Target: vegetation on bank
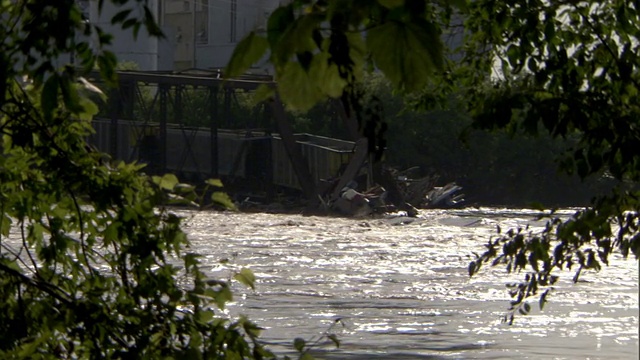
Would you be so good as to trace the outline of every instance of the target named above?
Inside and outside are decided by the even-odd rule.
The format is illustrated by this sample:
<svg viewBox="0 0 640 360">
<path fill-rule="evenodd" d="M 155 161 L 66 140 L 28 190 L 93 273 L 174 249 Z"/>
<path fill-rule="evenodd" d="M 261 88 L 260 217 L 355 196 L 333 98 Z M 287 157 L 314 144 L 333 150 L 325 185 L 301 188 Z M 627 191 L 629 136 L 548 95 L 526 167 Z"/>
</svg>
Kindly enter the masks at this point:
<svg viewBox="0 0 640 360">
<path fill-rule="evenodd" d="M 473 120 L 464 108 L 464 104 L 453 95 L 449 96 L 448 103 L 428 112 L 415 107 L 416 97 L 408 98 L 394 92 L 389 82 L 379 72 L 366 76 L 361 86 L 364 92 L 365 107 L 379 106 L 388 128 L 385 134 L 387 140 L 384 162 L 399 169 L 419 167 L 417 175 L 437 175 L 441 184 L 455 182 L 464 188 L 468 205 L 527 207 L 535 203 L 550 207 L 584 206 L 588 204 L 595 195 L 609 191 L 616 181 L 603 173 L 588 179 L 582 179 L 575 174 L 569 175 L 558 170 L 558 162 L 575 140 L 564 141 L 545 134 L 538 136 L 501 131 L 487 132 L 472 128 Z M 335 109 L 323 102 L 304 113 L 291 113 L 296 131 L 348 139 L 344 124 L 334 115 Z"/>
</svg>

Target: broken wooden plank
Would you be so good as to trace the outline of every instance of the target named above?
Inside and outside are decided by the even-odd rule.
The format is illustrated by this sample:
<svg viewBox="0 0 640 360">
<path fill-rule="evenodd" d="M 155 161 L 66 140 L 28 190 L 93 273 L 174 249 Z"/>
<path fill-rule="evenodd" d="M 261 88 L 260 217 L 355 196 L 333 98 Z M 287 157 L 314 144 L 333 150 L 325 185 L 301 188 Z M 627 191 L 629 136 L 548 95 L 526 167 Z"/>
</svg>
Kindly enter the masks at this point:
<svg viewBox="0 0 640 360">
<path fill-rule="evenodd" d="M 287 118 L 283 105 L 279 97 L 276 92 L 276 98 L 270 102 L 276 121 L 280 137 L 281 137 L 285 150 L 304 193 L 309 202 L 309 207 L 318 204 L 318 196 L 315 179 L 311 175 L 308 164 L 303 155 L 299 144 L 296 142 L 291 124 Z"/>
<path fill-rule="evenodd" d="M 365 138 L 361 138 L 356 141 L 355 149 L 355 153 L 346 168 L 334 190 L 329 201 L 334 202 L 340 195 L 341 190 L 351 181 L 356 177 L 368 155 L 368 140 Z"/>
</svg>

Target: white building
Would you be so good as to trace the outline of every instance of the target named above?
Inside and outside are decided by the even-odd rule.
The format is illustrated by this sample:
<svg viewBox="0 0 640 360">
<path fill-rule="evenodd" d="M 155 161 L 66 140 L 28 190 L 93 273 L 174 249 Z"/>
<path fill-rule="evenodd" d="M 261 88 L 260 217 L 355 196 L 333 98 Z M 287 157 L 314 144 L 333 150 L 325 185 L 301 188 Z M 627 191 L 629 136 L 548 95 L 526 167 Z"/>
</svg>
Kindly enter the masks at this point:
<svg viewBox="0 0 640 360">
<path fill-rule="evenodd" d="M 281 2 L 277 0 L 164 0 L 160 9 L 161 17 L 161 24 L 168 34 L 174 50 L 173 67 L 177 70 L 192 68 L 221 68 L 225 66 L 230 58 L 234 48 L 241 39 L 252 30 L 265 29 L 268 16 Z"/>
<path fill-rule="evenodd" d="M 141 70 L 183 70 L 192 68 L 207 69 L 225 67 L 237 43 L 250 31 L 265 28 L 269 14 L 283 1 L 273 0 L 149 0 L 149 6 L 166 36 L 165 40 L 150 37 L 143 28 L 135 41 L 131 29 L 123 30 L 110 24 L 111 18 L 122 9 L 105 0 L 101 14 L 98 10 L 98 0 L 78 0 L 79 5 L 83 8 L 90 21 L 99 25 L 106 31 L 114 35 L 113 44 L 110 49 L 116 54 L 119 60 L 135 62 Z M 124 6 L 130 7 L 133 2 Z"/>
<path fill-rule="evenodd" d="M 114 35 L 112 50 L 116 53 L 119 60 L 135 62 L 141 70 L 175 70 L 225 68 L 237 43 L 252 30 L 265 30 L 269 15 L 281 4 L 290 2 L 290 0 L 149 0 L 149 6 L 166 36 L 165 40 L 149 36 L 144 29 L 139 30 L 138 39 L 134 41 L 131 29 L 123 30 L 111 25 L 111 18 L 121 9 L 105 0 L 102 13 L 98 14 L 98 0 L 77 0 L 80 5 L 85 8 L 89 19 Z M 443 35 L 445 45 L 453 49 L 460 45 L 462 37 L 462 27 L 456 27 L 456 32 Z M 459 52 L 451 55 L 455 60 L 461 56 Z M 134 2 L 124 5 L 130 7 Z"/>
</svg>

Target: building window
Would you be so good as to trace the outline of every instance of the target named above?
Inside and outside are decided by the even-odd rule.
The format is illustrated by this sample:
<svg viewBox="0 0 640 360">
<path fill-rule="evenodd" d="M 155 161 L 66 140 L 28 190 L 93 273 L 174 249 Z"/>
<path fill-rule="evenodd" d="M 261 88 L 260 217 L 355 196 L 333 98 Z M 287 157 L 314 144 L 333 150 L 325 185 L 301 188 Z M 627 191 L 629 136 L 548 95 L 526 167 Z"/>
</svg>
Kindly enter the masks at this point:
<svg viewBox="0 0 640 360">
<path fill-rule="evenodd" d="M 234 43 L 236 41 L 237 19 L 237 0 L 231 0 L 230 3 L 231 7 L 230 8 L 230 42 Z"/>
</svg>

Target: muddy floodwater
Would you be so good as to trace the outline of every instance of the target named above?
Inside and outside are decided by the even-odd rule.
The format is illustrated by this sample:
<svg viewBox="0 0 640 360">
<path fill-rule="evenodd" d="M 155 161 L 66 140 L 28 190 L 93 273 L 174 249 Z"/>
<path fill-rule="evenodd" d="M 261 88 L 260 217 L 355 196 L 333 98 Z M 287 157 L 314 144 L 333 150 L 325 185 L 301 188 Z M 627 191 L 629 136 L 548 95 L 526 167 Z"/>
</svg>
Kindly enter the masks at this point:
<svg viewBox="0 0 640 360">
<path fill-rule="evenodd" d="M 187 217 L 186 228 L 192 242 L 192 250 L 201 254 L 204 270 L 212 277 L 229 277 L 235 267 L 250 267 L 257 277 L 256 291 L 234 284 L 235 300 L 227 310 L 229 317 L 244 314 L 264 328 L 263 339 L 278 355 L 291 354 L 293 339 L 299 337 L 312 342 L 328 330 L 341 341 L 339 349 L 323 339 L 316 346 L 316 356 L 330 359 L 510 359 L 514 358 L 547 359 L 638 359 L 638 263 L 614 254 L 610 265 L 598 273 L 585 272 L 577 285 L 571 282 L 572 273 L 564 273 L 542 312 L 534 302 L 530 316 L 518 316 L 512 326 L 500 323 L 510 300 L 504 283 L 521 277 L 507 274 L 502 268 L 485 269 L 476 277 L 468 278 L 467 267 L 475 252 L 481 252 L 483 244 L 496 233 L 496 224 L 505 229 L 518 226 L 541 226 L 529 211 L 484 208 L 468 210 L 424 211 L 416 221 L 400 217 L 388 219 L 351 219 L 290 215 L 199 212 L 179 212 Z"/>
</svg>

